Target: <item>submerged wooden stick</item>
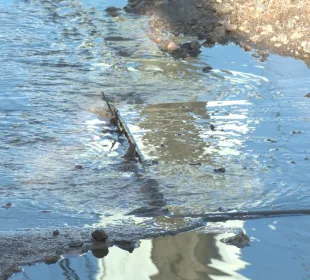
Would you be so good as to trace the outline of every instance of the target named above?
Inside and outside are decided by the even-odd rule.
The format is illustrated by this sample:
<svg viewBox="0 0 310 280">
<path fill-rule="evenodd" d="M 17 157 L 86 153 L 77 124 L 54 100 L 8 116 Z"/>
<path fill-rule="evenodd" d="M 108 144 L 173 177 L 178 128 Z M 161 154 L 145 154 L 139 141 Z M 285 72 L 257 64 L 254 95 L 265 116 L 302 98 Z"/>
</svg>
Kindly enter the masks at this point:
<svg viewBox="0 0 310 280">
<path fill-rule="evenodd" d="M 124 134 L 130 146 L 125 155 L 124 154 L 124 158 L 129 158 L 129 152 L 133 153 L 134 155 L 138 157 L 140 163 L 144 163 L 146 161 L 145 160 L 134 139 L 128 128 L 125 123 L 120 114 L 118 110 L 114 109 L 113 109 L 103 91 L 102 94 L 103 99 L 106 103 L 115 121 L 115 125 L 117 126 L 119 132 Z M 133 152 L 131 151 L 136 150 Z"/>
</svg>

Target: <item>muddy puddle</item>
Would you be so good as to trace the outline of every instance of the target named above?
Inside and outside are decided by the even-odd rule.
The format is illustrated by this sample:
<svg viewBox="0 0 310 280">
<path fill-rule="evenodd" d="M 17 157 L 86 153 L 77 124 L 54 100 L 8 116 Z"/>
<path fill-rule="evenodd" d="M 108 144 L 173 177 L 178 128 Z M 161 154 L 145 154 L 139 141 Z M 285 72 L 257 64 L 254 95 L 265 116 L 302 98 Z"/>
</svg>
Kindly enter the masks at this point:
<svg viewBox="0 0 310 280">
<path fill-rule="evenodd" d="M 242 249 L 224 244 L 221 240 L 227 236 L 231 236 L 233 232 L 208 234 L 204 232 L 205 228 L 180 234 L 175 236 L 162 237 L 140 241 L 138 247 L 131 253 L 115 246 L 110 248 L 106 256 L 97 258 L 96 253 L 88 252 L 78 257 L 68 255 L 54 264 L 49 265 L 42 263 L 32 266 L 23 267 L 23 271 L 9 278 L 13 280 L 32 279 L 107 279 L 172 279 L 198 279 L 269 279 L 272 274 L 272 279 L 309 279 L 309 245 L 307 232 L 298 230 L 301 223 L 309 228 L 309 220 L 304 217 L 298 217 L 293 219 L 281 218 L 256 221 L 233 221 L 227 222 L 224 228 L 239 227 L 246 231 L 251 240 L 251 246 Z"/>
<path fill-rule="evenodd" d="M 35 279 L 41 273 L 63 277 L 61 265 L 65 267 L 67 277 L 85 279 L 90 275 L 107 271 L 117 279 L 121 270 L 116 264 L 128 259 L 128 273 L 134 273 L 134 264 L 145 258 L 147 268 L 142 277 L 155 277 L 169 261 L 162 263 L 158 268 L 150 255 L 157 241 L 145 240 L 145 237 L 201 226 L 201 222 L 189 218 L 178 221 L 164 218 L 166 208 L 173 214 L 195 214 L 215 211 L 219 208 L 227 210 L 258 210 L 307 208 L 309 204 L 309 162 L 310 101 L 305 96 L 310 90 L 309 70 L 303 62 L 270 54 L 263 62 L 252 52 L 246 52 L 234 44 L 204 48 L 198 57 L 185 60 L 176 60 L 161 52 L 150 38 L 147 18 L 118 11 L 118 16 L 113 17 L 104 10 L 109 6 L 125 7 L 125 1 L 39 1 L 0 1 L 0 62 L 3 66 L 0 75 L 0 207 L 0 232 L 2 249 L 0 271 L 7 269 L 8 265 L 38 261 L 44 256 L 64 247 L 75 236 L 87 241 L 91 229 L 98 227 L 109 229 L 112 236 L 143 241 L 130 257 L 116 247 L 111 248 L 111 254 L 99 262 L 89 253 L 81 257 L 61 261 L 55 266 L 39 265 L 25 268 L 24 274 L 15 275 L 16 279 Z M 278 234 L 265 239 L 260 235 L 263 241 L 243 250 L 238 253 L 248 274 L 232 269 L 228 274 L 237 271 L 244 277 L 254 278 L 254 272 L 261 270 L 260 266 L 250 265 L 262 258 L 263 250 L 271 250 L 280 258 L 285 257 L 282 250 L 289 248 L 294 256 L 303 256 L 291 262 L 285 259 L 287 271 L 292 265 L 292 272 L 303 276 L 310 259 L 303 252 L 304 239 L 295 238 L 292 247 L 286 238 L 279 246 L 278 236 L 308 231 L 303 217 L 295 218 L 285 218 L 285 225 L 277 230 Z M 117 106 L 145 158 L 152 163 L 146 166 L 124 161 L 122 157 L 129 146 L 124 136 L 119 137 L 109 122 L 108 110 L 101 97 L 103 90 L 111 103 Z M 213 274 L 216 280 L 217 268 L 211 269 L 209 263 L 200 261 L 208 251 L 201 251 L 198 257 L 192 252 L 199 242 L 214 244 L 217 236 L 191 233 L 194 245 L 179 250 L 191 250 L 193 279 Z M 69 233 L 56 244 L 50 236 L 54 229 Z M 251 228 L 264 229 L 266 220 L 248 222 Z M 158 207 L 161 219 L 147 212 L 151 207 Z M 220 260 L 216 249 L 211 249 L 214 259 Z M 208 232 L 221 232 L 209 224 Z M 233 249 L 224 243 L 228 257 Z M 127 213 L 139 213 L 138 218 Z M 226 172 L 215 172 L 224 167 Z M 193 39 L 181 37 L 184 41 Z"/>
</svg>

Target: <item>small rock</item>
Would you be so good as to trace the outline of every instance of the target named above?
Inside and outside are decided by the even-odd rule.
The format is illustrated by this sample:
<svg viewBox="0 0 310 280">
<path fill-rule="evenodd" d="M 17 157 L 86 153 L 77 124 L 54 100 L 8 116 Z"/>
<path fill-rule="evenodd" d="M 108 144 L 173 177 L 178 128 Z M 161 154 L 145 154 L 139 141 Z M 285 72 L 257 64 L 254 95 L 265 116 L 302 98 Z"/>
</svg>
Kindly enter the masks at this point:
<svg viewBox="0 0 310 280">
<path fill-rule="evenodd" d="M 231 12 L 232 8 L 232 7 L 228 5 L 226 6 L 220 5 L 217 7 L 216 8 L 217 13 L 222 14 L 226 14 Z"/>
<path fill-rule="evenodd" d="M 305 97 L 310 98 L 310 93 L 309 93 L 305 95 Z"/>
<path fill-rule="evenodd" d="M 303 37 L 303 34 L 299 32 L 295 31 L 295 33 L 294 31 L 290 37 L 290 39 L 295 40 L 299 39 Z"/>
<path fill-rule="evenodd" d="M 179 47 L 178 45 L 173 42 L 169 42 L 167 46 L 167 50 L 170 52 L 176 51 Z"/>
<path fill-rule="evenodd" d="M 227 32 L 231 32 L 237 30 L 238 27 L 237 24 L 233 24 L 227 23 L 225 24 L 224 25 L 225 29 Z"/>
<path fill-rule="evenodd" d="M 204 73 L 209 73 L 213 68 L 209 66 L 207 66 L 203 68 L 202 71 Z"/>
<path fill-rule="evenodd" d="M 286 43 L 288 39 L 287 35 L 282 33 L 283 34 L 279 34 L 277 37 L 277 39 L 279 42 Z"/>
<path fill-rule="evenodd" d="M 233 245 L 239 248 L 243 248 L 250 245 L 250 240 L 248 236 L 241 230 L 237 235 L 227 238 L 221 239 L 221 243 L 222 242 L 228 245 Z"/>
<path fill-rule="evenodd" d="M 48 265 L 57 263 L 59 259 L 60 261 L 61 257 L 59 256 L 53 255 L 55 256 L 48 256 L 44 257 L 44 263 Z"/>
<path fill-rule="evenodd" d="M 244 51 L 248 52 L 251 51 L 252 48 L 248 45 L 244 45 L 244 47 L 243 45 Z"/>
<path fill-rule="evenodd" d="M 13 203 L 9 202 L 5 204 L 1 207 L 7 209 L 11 207 L 13 205 L 11 204 Z"/>
<path fill-rule="evenodd" d="M 306 53 L 310 53 L 310 41 L 303 41 L 301 44 L 301 45 L 303 49 Z"/>
<path fill-rule="evenodd" d="M 212 36 L 208 36 L 206 39 L 206 40 L 203 44 L 203 46 L 213 46 L 216 42 Z"/>
<path fill-rule="evenodd" d="M 70 248 L 71 247 L 73 248 L 78 247 L 82 247 L 84 243 L 83 241 L 73 241 L 68 244 Z"/>
<path fill-rule="evenodd" d="M 91 235 L 93 239 L 99 242 L 104 242 L 108 239 L 108 235 L 106 234 L 104 230 L 95 230 Z"/>
<path fill-rule="evenodd" d="M 217 169 L 214 169 L 214 172 L 221 173 L 225 173 L 226 171 L 227 170 L 223 167 L 221 167 Z"/>
<path fill-rule="evenodd" d="M 113 7 L 108 7 L 104 10 L 107 12 L 115 12 L 120 10 L 120 8 L 115 7 L 111 6 Z"/>
<path fill-rule="evenodd" d="M 60 234 L 59 230 L 55 230 L 54 232 L 53 230 L 53 236 L 58 236 Z"/>
<path fill-rule="evenodd" d="M 264 28 L 264 30 L 268 32 L 268 33 L 272 33 L 273 32 L 273 28 L 272 25 L 266 25 Z"/>
<path fill-rule="evenodd" d="M 194 40 L 195 41 L 191 41 L 190 44 L 190 48 L 193 50 L 200 50 L 201 45 L 200 44 L 198 41 Z"/>
</svg>

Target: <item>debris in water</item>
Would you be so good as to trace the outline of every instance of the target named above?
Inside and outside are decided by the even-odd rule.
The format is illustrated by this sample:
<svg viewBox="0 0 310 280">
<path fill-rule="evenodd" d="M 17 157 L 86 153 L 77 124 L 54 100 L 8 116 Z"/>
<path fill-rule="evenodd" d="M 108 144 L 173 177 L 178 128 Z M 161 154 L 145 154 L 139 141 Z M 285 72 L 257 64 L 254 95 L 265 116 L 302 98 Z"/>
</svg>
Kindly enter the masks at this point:
<svg viewBox="0 0 310 280">
<path fill-rule="evenodd" d="M 106 234 L 104 230 L 95 230 L 91 235 L 93 239 L 100 242 L 104 242 L 108 239 L 108 235 Z"/>
<path fill-rule="evenodd" d="M 54 230 L 53 232 L 53 236 L 58 236 L 60 234 L 59 230 Z"/>
<path fill-rule="evenodd" d="M 202 71 L 204 73 L 209 73 L 213 68 L 209 66 L 207 66 L 203 68 Z"/>
<path fill-rule="evenodd" d="M 13 205 L 11 204 L 13 203 L 9 202 L 5 204 L 1 207 L 7 209 L 11 207 Z"/>
<path fill-rule="evenodd" d="M 83 166 L 81 165 L 77 165 L 76 164 L 75 169 L 83 169 Z"/>
<path fill-rule="evenodd" d="M 301 134 L 301 131 L 299 130 L 297 131 L 292 131 L 292 134 Z"/>
<path fill-rule="evenodd" d="M 221 242 L 222 242 L 228 245 L 233 245 L 239 248 L 243 248 L 250 245 L 250 240 L 248 236 L 242 231 L 244 230 L 240 230 L 240 231 L 237 235 L 230 237 L 222 239 L 221 238 Z"/>
<path fill-rule="evenodd" d="M 197 163 L 189 163 L 189 165 L 196 166 L 201 166 L 201 163 L 199 162 Z"/>
<path fill-rule="evenodd" d="M 221 167 L 217 169 L 214 169 L 214 172 L 223 173 L 227 172 L 225 171 L 227 170 L 223 167 Z"/>
<path fill-rule="evenodd" d="M 266 141 L 273 143 L 276 143 L 278 141 L 268 138 Z"/>
<path fill-rule="evenodd" d="M 51 213 L 53 211 L 51 210 L 43 210 L 42 213 Z"/>
</svg>

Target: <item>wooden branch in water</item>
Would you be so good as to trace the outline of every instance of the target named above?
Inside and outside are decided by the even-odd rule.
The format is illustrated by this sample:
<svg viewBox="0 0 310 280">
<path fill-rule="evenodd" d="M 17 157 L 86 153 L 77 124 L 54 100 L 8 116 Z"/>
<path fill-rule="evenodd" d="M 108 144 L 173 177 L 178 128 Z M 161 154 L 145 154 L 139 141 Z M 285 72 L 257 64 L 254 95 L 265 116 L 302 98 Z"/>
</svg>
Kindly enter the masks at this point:
<svg viewBox="0 0 310 280">
<path fill-rule="evenodd" d="M 122 118 L 119 112 L 114 107 L 113 109 L 104 93 L 105 92 L 102 92 L 102 96 L 104 101 L 106 102 L 109 109 L 112 115 L 113 121 L 117 127 L 119 132 L 124 134 L 130 146 L 127 152 L 126 152 L 125 158 L 129 158 L 129 154 L 127 154 L 127 153 L 128 152 L 134 148 L 135 152 L 133 154 L 138 157 L 140 163 L 141 163 L 145 162 L 144 158 L 137 145 L 134 139 L 125 123 Z"/>
<path fill-rule="evenodd" d="M 276 210 L 256 211 L 252 211 L 230 212 L 222 212 L 212 213 L 190 214 L 173 215 L 169 215 L 169 217 L 194 218 L 201 218 L 207 222 L 218 222 L 230 220 L 239 220 L 258 219 L 271 217 L 292 216 L 306 215 L 310 215 L 310 209 L 293 209 L 291 210 Z"/>
</svg>

